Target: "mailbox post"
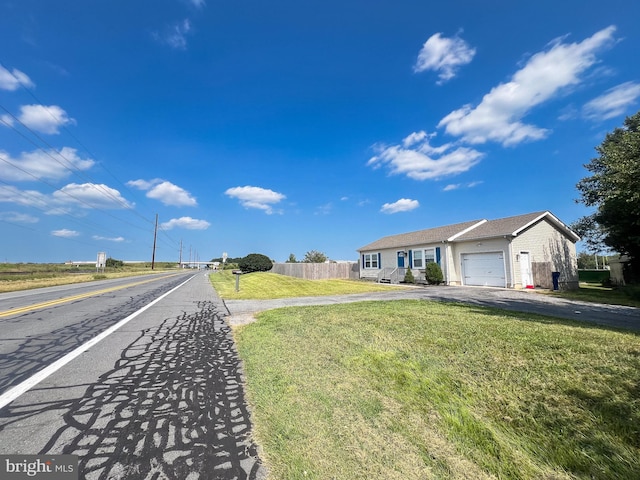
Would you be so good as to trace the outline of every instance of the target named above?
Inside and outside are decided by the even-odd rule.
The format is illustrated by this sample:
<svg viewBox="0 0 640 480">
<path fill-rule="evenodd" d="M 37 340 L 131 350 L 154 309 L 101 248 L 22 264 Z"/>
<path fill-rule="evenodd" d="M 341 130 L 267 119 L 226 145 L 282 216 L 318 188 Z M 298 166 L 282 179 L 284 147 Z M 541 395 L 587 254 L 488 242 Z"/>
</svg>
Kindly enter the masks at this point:
<svg viewBox="0 0 640 480">
<path fill-rule="evenodd" d="M 235 291 L 238 292 L 239 292 L 240 275 L 243 273 L 239 270 L 234 270 L 233 272 L 236 278 L 235 285 Z"/>
</svg>

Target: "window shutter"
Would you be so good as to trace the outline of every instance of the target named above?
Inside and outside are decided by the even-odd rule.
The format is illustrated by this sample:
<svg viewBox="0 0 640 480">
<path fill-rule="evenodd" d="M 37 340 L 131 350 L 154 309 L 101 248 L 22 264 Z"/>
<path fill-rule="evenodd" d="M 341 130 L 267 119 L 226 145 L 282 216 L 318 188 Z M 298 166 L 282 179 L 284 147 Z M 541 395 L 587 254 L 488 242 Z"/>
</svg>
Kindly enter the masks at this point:
<svg viewBox="0 0 640 480">
<path fill-rule="evenodd" d="M 436 247 L 435 252 L 436 259 L 436 263 L 440 264 L 441 258 L 441 251 L 440 247 Z"/>
<path fill-rule="evenodd" d="M 366 255 L 362 254 L 362 267 L 364 270 L 365 266 L 365 256 Z"/>
<path fill-rule="evenodd" d="M 409 260 L 408 263 L 408 267 L 411 268 L 413 267 L 412 254 L 412 250 L 409 250 L 408 253 Z"/>
<path fill-rule="evenodd" d="M 379 269 L 383 268 L 381 266 L 381 253 L 376 254 L 378 255 L 378 269 Z"/>
</svg>

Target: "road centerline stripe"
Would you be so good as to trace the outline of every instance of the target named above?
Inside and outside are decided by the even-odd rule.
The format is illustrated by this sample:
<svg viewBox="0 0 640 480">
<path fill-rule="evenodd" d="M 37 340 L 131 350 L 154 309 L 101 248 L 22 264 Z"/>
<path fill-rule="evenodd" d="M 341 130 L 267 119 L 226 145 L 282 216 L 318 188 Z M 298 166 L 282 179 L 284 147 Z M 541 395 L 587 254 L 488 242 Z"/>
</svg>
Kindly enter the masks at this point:
<svg viewBox="0 0 640 480">
<path fill-rule="evenodd" d="M 132 314 L 121 320 L 79 347 L 73 350 L 21 383 L 10 389 L 0 396 L 0 410 L 7 405 L 67 364 L 114 332 L 145 311 L 169 295 L 183 286 L 195 277 L 193 276 L 162 295 Z"/>
<path fill-rule="evenodd" d="M 76 295 L 69 297 L 65 297 L 58 299 L 16 308 L 0 312 L 0 318 L 1 318 L 31 311 L 58 305 L 89 297 L 111 292 L 126 288 L 156 281 L 163 279 L 168 277 L 163 276 L 159 278 L 154 278 L 141 281 L 94 291 Z"/>
</svg>

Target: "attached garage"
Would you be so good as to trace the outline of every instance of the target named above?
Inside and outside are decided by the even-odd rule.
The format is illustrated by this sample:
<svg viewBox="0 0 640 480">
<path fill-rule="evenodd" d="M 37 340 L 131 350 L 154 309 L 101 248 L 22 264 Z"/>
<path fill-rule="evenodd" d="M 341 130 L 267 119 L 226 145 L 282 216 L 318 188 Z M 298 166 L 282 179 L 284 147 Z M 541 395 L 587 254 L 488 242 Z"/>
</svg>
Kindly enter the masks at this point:
<svg viewBox="0 0 640 480">
<path fill-rule="evenodd" d="M 488 253 L 469 253 L 461 255 L 462 262 L 463 285 L 480 286 L 506 287 L 506 272 L 503 252 L 490 252 Z"/>
</svg>

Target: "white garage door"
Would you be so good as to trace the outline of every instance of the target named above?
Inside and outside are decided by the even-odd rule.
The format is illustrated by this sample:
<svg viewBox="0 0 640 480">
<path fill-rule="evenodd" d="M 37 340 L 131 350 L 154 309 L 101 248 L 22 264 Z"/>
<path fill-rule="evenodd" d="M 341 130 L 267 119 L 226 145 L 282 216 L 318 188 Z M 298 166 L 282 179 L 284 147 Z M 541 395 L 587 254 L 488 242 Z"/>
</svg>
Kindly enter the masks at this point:
<svg viewBox="0 0 640 480">
<path fill-rule="evenodd" d="M 462 254 L 462 258 L 464 281 L 465 285 L 485 286 L 506 287 L 505 271 L 503 253 L 498 252 L 486 253 Z"/>
</svg>

